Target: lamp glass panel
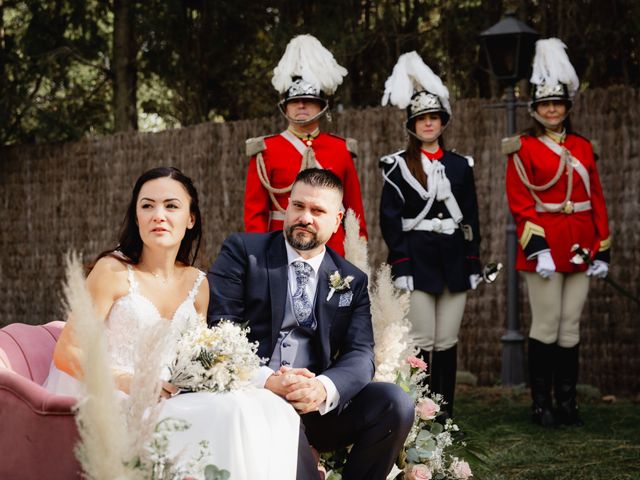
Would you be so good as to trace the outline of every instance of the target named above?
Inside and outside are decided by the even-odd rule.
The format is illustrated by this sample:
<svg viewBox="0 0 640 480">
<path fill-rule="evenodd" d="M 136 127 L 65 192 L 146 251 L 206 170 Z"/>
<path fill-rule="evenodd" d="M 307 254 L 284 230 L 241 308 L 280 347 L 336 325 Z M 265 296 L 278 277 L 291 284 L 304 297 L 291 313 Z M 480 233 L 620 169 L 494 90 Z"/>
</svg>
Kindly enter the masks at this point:
<svg viewBox="0 0 640 480">
<path fill-rule="evenodd" d="M 517 79 L 529 78 L 531 76 L 532 66 L 532 60 L 534 56 L 535 48 L 535 43 L 538 38 L 538 34 L 523 34 L 521 37 L 520 42 L 519 63 L 517 75 Z"/>
<path fill-rule="evenodd" d="M 519 59 L 518 50 L 520 42 L 520 35 L 498 35 L 490 37 L 485 37 L 485 43 L 490 62 L 494 75 L 501 80 L 516 80 L 519 68 Z"/>
</svg>

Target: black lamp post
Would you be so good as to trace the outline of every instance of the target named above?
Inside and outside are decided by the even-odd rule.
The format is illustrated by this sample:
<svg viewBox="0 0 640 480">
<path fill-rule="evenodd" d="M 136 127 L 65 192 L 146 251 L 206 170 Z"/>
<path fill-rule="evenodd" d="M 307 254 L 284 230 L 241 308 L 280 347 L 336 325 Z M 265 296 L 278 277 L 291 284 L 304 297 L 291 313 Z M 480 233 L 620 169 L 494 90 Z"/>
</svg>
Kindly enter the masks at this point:
<svg viewBox="0 0 640 480">
<path fill-rule="evenodd" d="M 506 108 L 507 116 L 507 137 L 516 134 L 515 110 L 517 106 L 527 105 L 516 101 L 514 86 L 518 80 L 528 78 L 531 72 L 531 66 L 536 40 L 540 37 L 537 32 L 516 18 L 514 13 L 507 13 L 504 18 L 480 34 L 483 48 L 486 53 L 491 71 L 505 87 L 505 102 L 497 106 Z M 513 218 L 509 214 L 506 232 L 507 254 L 507 329 L 502 338 L 502 363 L 501 380 L 503 385 L 516 385 L 524 382 L 524 357 L 523 346 L 524 338 L 520 330 L 520 324 L 518 298 L 518 279 L 515 267 L 518 242 Z"/>
</svg>

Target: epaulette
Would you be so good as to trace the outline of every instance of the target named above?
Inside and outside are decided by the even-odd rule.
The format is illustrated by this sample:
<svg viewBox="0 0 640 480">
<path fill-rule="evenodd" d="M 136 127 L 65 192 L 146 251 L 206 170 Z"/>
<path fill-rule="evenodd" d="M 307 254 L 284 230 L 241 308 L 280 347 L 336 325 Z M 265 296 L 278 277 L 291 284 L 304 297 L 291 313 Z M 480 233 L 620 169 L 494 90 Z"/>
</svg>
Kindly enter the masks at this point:
<svg viewBox="0 0 640 480">
<path fill-rule="evenodd" d="M 264 141 L 264 137 L 257 137 L 253 138 L 246 139 L 246 156 L 252 157 L 257 154 L 266 150 L 266 145 Z"/>
<path fill-rule="evenodd" d="M 473 168 L 475 163 L 474 159 L 472 156 L 468 155 L 464 155 L 459 153 L 454 149 L 455 150 L 449 150 L 449 153 L 453 154 L 465 160 L 471 168 Z"/>
<path fill-rule="evenodd" d="M 400 150 L 400 151 L 381 157 L 379 161 L 381 168 L 383 164 L 392 165 L 397 162 L 397 160 L 396 156 L 401 154 L 405 152 L 405 150 Z"/>
<path fill-rule="evenodd" d="M 592 149 L 594 157 L 596 157 L 596 160 L 600 155 L 601 151 L 600 150 L 600 144 L 598 140 L 592 140 L 580 134 L 573 132 L 570 134 L 580 138 L 586 142 L 591 144 Z"/>
<path fill-rule="evenodd" d="M 351 156 L 357 157 L 358 153 L 358 142 L 356 139 L 352 138 L 346 138 L 346 144 L 347 150 L 353 155 Z"/>
<path fill-rule="evenodd" d="M 521 146 L 520 134 L 515 136 L 503 138 L 501 142 L 501 150 L 502 154 L 509 155 L 516 152 L 520 150 Z"/>
<path fill-rule="evenodd" d="M 356 139 L 350 138 L 345 138 L 338 135 L 332 133 L 326 132 L 329 136 L 342 140 L 346 145 L 347 150 L 353 155 L 351 156 L 357 156 L 358 154 L 358 142 Z"/>
</svg>

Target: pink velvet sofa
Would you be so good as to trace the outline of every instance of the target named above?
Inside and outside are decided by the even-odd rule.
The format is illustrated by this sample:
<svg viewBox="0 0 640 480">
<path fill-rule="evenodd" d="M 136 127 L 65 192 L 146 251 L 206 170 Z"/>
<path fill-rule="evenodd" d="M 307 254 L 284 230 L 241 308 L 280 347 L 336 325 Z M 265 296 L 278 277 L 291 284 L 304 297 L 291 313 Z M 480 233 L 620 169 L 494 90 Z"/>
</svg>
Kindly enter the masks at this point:
<svg viewBox="0 0 640 480">
<path fill-rule="evenodd" d="M 67 480 L 80 478 L 80 469 L 73 452 L 78 436 L 72 407 L 77 403 L 74 398 L 50 393 L 41 386 L 47 378 L 55 344 L 65 323 L 58 321 L 43 325 L 10 324 L 0 330 L 0 479 L 23 480 L 47 479 L 52 480 Z"/>
</svg>

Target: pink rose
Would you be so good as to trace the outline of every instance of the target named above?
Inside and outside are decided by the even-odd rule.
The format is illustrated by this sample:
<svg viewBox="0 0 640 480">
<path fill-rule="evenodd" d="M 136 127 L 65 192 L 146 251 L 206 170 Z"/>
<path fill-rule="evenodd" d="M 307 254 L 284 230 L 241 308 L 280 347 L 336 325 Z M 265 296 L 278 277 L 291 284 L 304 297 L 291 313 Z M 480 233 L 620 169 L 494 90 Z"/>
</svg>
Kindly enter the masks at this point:
<svg viewBox="0 0 640 480">
<path fill-rule="evenodd" d="M 450 469 L 457 479 L 462 480 L 466 480 L 473 476 L 469 464 L 465 461 L 456 459 L 452 463 Z"/>
<path fill-rule="evenodd" d="M 407 476 L 407 480 L 431 480 L 432 476 L 430 469 L 426 465 L 420 464 L 413 465 L 408 465 L 406 472 Z"/>
<path fill-rule="evenodd" d="M 407 359 L 408 364 L 412 367 L 415 368 L 419 369 L 421 371 L 426 371 L 427 367 L 427 363 L 425 362 L 421 359 L 417 357 L 413 356 L 409 356 Z"/>
<path fill-rule="evenodd" d="M 416 406 L 416 412 L 421 420 L 431 420 L 435 418 L 437 414 L 440 410 L 440 406 L 431 399 L 429 398 L 424 398 L 419 401 Z"/>
</svg>

